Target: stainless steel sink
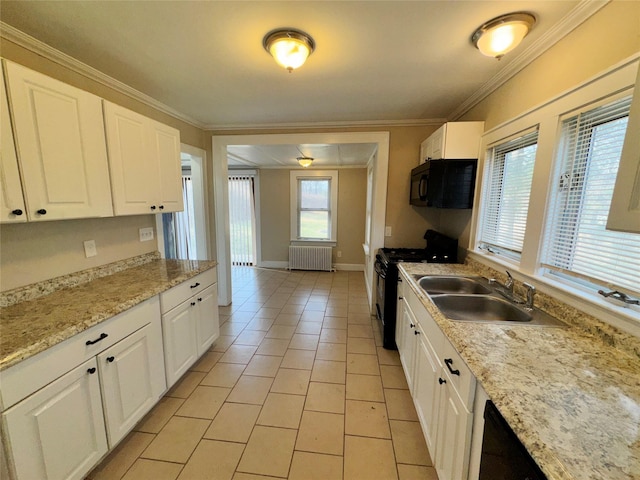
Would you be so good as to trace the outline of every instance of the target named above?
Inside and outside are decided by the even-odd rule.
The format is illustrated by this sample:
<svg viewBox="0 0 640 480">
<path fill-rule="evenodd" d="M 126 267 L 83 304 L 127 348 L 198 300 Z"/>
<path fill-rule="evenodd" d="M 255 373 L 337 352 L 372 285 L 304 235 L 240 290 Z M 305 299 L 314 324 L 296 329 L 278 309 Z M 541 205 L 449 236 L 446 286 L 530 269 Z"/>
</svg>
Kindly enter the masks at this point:
<svg viewBox="0 0 640 480">
<path fill-rule="evenodd" d="M 427 293 L 432 295 L 445 294 L 488 294 L 492 292 L 485 279 L 480 277 L 444 276 L 423 276 L 418 279 L 418 283 Z"/>
<path fill-rule="evenodd" d="M 432 297 L 432 299 L 438 308 L 449 318 L 454 320 L 471 321 L 488 321 L 529 322 L 532 318 L 531 314 L 500 298 L 482 295 L 454 295 L 440 295 Z"/>
</svg>

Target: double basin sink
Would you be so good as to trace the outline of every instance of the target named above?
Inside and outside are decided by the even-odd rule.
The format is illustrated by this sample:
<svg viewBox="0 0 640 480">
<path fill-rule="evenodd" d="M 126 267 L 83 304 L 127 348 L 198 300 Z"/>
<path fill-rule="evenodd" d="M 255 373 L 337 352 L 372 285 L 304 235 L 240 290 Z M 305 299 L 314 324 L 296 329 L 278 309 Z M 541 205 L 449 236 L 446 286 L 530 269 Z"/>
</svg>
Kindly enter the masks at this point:
<svg viewBox="0 0 640 480">
<path fill-rule="evenodd" d="M 487 279 L 480 277 L 454 276 L 429 276 L 415 275 L 417 281 L 420 286 L 430 297 L 435 304 L 447 318 L 458 321 L 500 323 L 513 323 L 531 325 L 558 326 L 565 326 L 565 324 L 538 309 L 527 309 L 502 297 L 489 283 Z"/>
</svg>

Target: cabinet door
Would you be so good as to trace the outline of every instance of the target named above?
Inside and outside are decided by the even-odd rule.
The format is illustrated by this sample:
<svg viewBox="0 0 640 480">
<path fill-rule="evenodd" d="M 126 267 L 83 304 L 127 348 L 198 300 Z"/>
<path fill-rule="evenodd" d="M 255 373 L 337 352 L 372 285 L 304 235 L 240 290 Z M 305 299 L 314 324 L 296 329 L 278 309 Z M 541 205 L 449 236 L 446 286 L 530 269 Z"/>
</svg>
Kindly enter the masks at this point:
<svg viewBox="0 0 640 480">
<path fill-rule="evenodd" d="M 436 451 L 436 440 L 440 393 L 439 375 L 442 367 L 440 364 L 433 348 L 430 344 L 425 332 L 421 332 L 420 338 L 417 344 L 416 349 L 415 383 L 414 388 L 414 401 L 416 408 L 427 442 L 428 449 L 434 459 L 437 452 Z"/>
<path fill-rule="evenodd" d="M 403 309 L 403 316 L 401 320 L 402 324 L 401 332 L 402 338 L 401 342 L 402 346 L 402 350 L 400 352 L 400 357 L 405 373 L 410 391 L 413 393 L 414 389 L 415 365 L 415 356 L 417 337 L 415 328 L 416 324 L 415 318 L 411 309 L 406 303 Z"/>
<path fill-rule="evenodd" d="M 182 180 L 180 153 L 180 140 L 179 131 L 175 129 L 157 122 L 150 120 L 149 125 L 151 138 L 152 152 L 156 159 L 159 171 L 159 202 L 158 209 L 165 213 L 184 210 L 182 188 Z"/>
<path fill-rule="evenodd" d="M 195 297 L 198 303 L 197 328 L 198 356 L 200 356 L 209 349 L 209 348 L 219 336 L 219 322 L 217 292 L 217 282 L 204 290 Z"/>
<path fill-rule="evenodd" d="M 18 163 L 13 135 L 9 113 L 9 109 L 2 72 L 2 63 L 0 63 L 0 127 L 1 131 L 0 144 L 0 222 L 5 223 L 9 223 L 26 222 L 26 213 L 18 167 Z"/>
<path fill-rule="evenodd" d="M 112 187 L 114 210 L 116 215 L 128 215 L 158 213 L 160 175 L 157 163 L 152 153 L 148 124 L 150 119 L 104 100 L 104 112 Z"/>
<path fill-rule="evenodd" d="M 196 325 L 197 313 L 195 296 L 174 308 L 162 316 L 163 337 L 165 356 L 165 364 L 167 383 L 167 387 L 171 387 L 187 370 L 198 359 L 198 353 L 196 335 Z"/>
<path fill-rule="evenodd" d="M 101 101 L 99 97 L 13 63 L 6 63 L 10 105 L 26 203 L 28 219 L 32 221 L 113 216 Z"/>
<path fill-rule="evenodd" d="M 148 412 L 165 390 L 165 379 L 161 327 L 158 319 L 130 335 L 102 353 L 97 357 L 101 380 L 101 387 L 109 445 L 112 447 Z"/>
<path fill-rule="evenodd" d="M 99 383 L 95 359 L 94 357 L 24 400 L 2 414 L 3 421 L 9 438 L 17 480 L 45 479 L 49 480 L 66 479 L 82 479 L 108 450 L 105 433 Z"/>
<path fill-rule="evenodd" d="M 435 465 L 439 480 L 467 480 L 468 463 L 471 439 L 472 414 L 465 408 L 445 374 L 441 372 L 441 377 L 448 382 L 441 385 L 440 407 L 435 460 Z"/>
<path fill-rule="evenodd" d="M 447 127 L 447 124 L 444 124 L 430 136 L 430 143 L 428 153 L 428 157 L 431 159 L 440 159 L 445 158 L 445 143 Z"/>
</svg>

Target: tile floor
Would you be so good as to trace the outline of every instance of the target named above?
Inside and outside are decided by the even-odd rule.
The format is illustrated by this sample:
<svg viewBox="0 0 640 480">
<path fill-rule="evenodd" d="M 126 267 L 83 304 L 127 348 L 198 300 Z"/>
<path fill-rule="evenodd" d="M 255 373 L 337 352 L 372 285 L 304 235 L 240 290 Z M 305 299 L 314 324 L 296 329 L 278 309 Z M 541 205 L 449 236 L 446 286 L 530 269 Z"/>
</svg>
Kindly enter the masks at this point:
<svg viewBox="0 0 640 480">
<path fill-rule="evenodd" d="M 382 349 L 379 331 L 369 314 L 362 272 L 289 272 L 249 268 L 233 268 L 233 304 L 229 307 L 220 307 L 221 335 L 209 352 L 171 389 L 123 442 L 87 478 L 94 480 L 185 480 L 189 479 L 248 480 L 283 478 L 294 480 L 351 480 L 360 479 L 437 480 L 396 351 Z"/>
</svg>

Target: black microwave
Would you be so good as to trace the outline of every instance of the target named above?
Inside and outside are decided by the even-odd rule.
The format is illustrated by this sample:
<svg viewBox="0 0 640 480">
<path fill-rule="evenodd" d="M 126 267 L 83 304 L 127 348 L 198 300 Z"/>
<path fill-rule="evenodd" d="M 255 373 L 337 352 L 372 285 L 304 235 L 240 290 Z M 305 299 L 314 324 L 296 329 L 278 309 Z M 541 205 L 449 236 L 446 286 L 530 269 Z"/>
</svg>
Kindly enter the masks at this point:
<svg viewBox="0 0 640 480">
<path fill-rule="evenodd" d="M 472 208 L 475 185 L 477 162 L 474 158 L 461 160 L 449 159 L 429 160 L 411 171 L 410 204 L 416 206 L 424 206 L 440 208 L 461 209 L 467 209 Z"/>
</svg>

